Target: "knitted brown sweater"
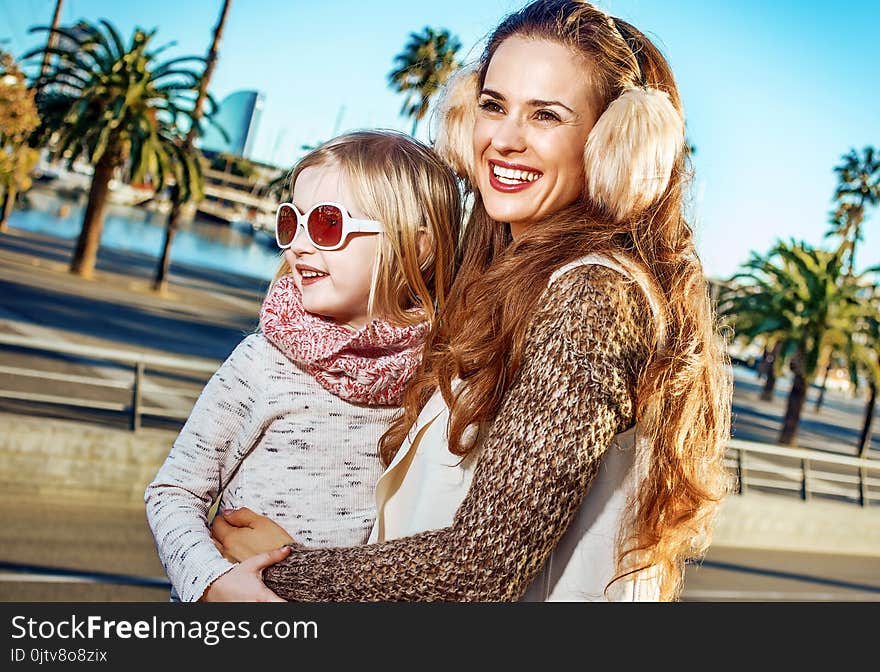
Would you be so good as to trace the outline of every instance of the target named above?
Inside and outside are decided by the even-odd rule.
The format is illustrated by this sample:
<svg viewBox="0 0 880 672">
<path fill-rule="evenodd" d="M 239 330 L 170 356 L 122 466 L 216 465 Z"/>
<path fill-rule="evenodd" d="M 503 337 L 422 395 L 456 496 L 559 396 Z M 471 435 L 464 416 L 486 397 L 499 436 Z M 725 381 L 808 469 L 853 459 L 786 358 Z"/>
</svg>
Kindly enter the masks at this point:
<svg viewBox="0 0 880 672">
<path fill-rule="evenodd" d="M 493 601 L 517 600 L 525 591 L 571 521 L 588 489 L 611 438 L 633 424 L 635 385 L 652 349 L 652 316 L 643 293 L 635 283 L 607 267 L 592 265 L 571 270 L 544 291 L 528 331 L 523 363 L 482 446 L 471 486 L 450 527 L 376 544 L 346 548 L 314 549 L 295 548 L 286 560 L 264 571 L 265 584 L 282 598 L 293 601 Z"/>
</svg>

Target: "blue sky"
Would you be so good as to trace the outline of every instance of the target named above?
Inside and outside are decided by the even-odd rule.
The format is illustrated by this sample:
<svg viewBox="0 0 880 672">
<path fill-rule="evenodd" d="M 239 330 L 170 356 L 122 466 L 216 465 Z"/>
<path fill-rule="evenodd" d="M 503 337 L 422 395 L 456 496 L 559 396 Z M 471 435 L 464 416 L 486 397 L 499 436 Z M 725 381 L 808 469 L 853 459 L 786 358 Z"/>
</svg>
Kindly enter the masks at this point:
<svg viewBox="0 0 880 672">
<path fill-rule="evenodd" d="M 724 2 L 717 0 L 604 0 L 596 4 L 647 32 L 670 60 L 683 96 L 690 140 L 696 145 L 694 203 L 698 249 L 709 276 L 726 278 L 746 259 L 750 250 L 765 252 L 776 239 L 793 237 L 822 245 L 835 182 L 833 168 L 848 149 L 880 144 L 880 67 L 876 49 L 880 4 L 875 0 L 840 3 L 785 0 Z M 265 102 L 253 156 L 284 166 L 296 161 L 302 144 L 315 142 L 352 128 L 381 127 L 409 130 L 410 122 L 398 116 L 402 98 L 387 88 L 386 76 L 409 34 L 425 26 L 446 27 L 460 37 L 465 55 L 476 57 L 479 43 L 502 15 L 521 6 L 522 0 L 445 0 L 437 4 L 397 0 L 327 0 L 321 3 L 290 0 L 233 0 L 211 89 L 217 99 L 243 87 L 262 91 Z M 63 0 L 62 22 L 106 17 L 128 36 L 135 25 L 157 29 L 157 42 L 178 42 L 168 55 L 205 54 L 221 1 L 152 0 L 147 3 L 124 3 L 117 0 Z M 28 26 L 50 22 L 56 0 L 0 0 L 0 40 L 17 56 L 41 39 L 27 33 Z M 880 263 L 880 212 L 870 213 L 856 266 L 861 268 Z M 416 135 L 427 140 L 428 123 Z"/>
</svg>

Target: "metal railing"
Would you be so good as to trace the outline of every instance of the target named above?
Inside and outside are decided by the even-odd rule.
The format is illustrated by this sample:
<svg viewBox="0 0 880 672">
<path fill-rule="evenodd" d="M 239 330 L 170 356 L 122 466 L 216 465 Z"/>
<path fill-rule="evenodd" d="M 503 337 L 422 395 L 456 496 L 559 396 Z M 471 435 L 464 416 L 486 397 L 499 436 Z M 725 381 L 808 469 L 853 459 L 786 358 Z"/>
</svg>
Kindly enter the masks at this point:
<svg viewBox="0 0 880 672">
<path fill-rule="evenodd" d="M 121 380 L 99 374 L 81 375 L 24 367 L 0 366 L 0 373 L 22 377 L 62 383 L 73 383 L 92 387 L 126 390 L 121 399 L 99 400 L 79 396 L 52 394 L 11 389 L 0 389 L 0 398 L 123 412 L 129 413 L 131 430 L 136 431 L 140 428 L 142 416 L 146 415 L 185 420 L 200 389 L 195 391 L 189 386 L 171 386 L 153 382 L 147 384 L 147 370 L 165 373 L 165 377 L 180 373 L 199 374 L 201 385 L 216 371 L 220 363 L 206 360 L 201 361 L 190 358 L 179 358 L 100 347 L 40 340 L 18 335 L 0 334 L 0 345 L 27 349 L 55 355 L 62 354 L 86 360 L 97 360 L 131 367 L 131 378 Z M 177 403 L 169 405 L 148 405 L 144 403 L 145 392 L 152 398 L 164 396 L 177 397 Z"/>
<path fill-rule="evenodd" d="M 828 496 L 855 501 L 865 507 L 873 501 L 880 501 L 880 460 L 847 456 L 824 451 L 795 448 L 731 439 L 728 446 L 725 464 L 736 475 L 739 494 L 743 494 L 753 487 L 775 489 L 797 492 L 802 500 L 809 500 L 816 495 Z"/>
<path fill-rule="evenodd" d="M 216 371 L 221 362 L 154 355 L 115 349 L 38 340 L 24 336 L 0 334 L 0 345 L 120 364 L 131 367 L 130 379 L 114 380 L 98 374 L 83 375 L 0 365 L 0 373 L 45 380 L 124 390 L 124 400 L 97 400 L 75 396 L 0 389 L 0 398 L 5 398 L 129 413 L 130 430 L 138 431 L 143 415 L 185 420 L 204 382 Z M 817 495 L 854 501 L 864 506 L 880 501 L 880 460 L 846 456 L 830 452 L 789 447 L 730 439 L 724 464 L 735 475 L 739 494 L 744 494 L 751 488 L 796 492 L 805 501 Z M 147 383 L 146 370 L 178 374 L 182 372 L 200 374 L 198 382 L 190 381 L 188 386 L 173 386 Z M 170 396 L 178 398 L 176 404 L 158 406 L 144 404 L 145 393 L 152 397 Z"/>
</svg>

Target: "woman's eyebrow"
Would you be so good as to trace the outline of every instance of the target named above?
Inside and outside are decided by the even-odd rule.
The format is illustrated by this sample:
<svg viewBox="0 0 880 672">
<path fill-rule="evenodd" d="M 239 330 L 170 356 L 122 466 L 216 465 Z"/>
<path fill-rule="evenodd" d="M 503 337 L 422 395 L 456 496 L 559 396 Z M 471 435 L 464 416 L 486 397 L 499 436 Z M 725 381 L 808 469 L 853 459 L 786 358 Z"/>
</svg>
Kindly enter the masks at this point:
<svg viewBox="0 0 880 672">
<path fill-rule="evenodd" d="M 534 107 L 546 107 L 557 106 L 562 108 L 566 110 L 572 114 L 576 114 L 573 110 L 561 102 L 560 101 L 544 100 L 534 99 L 527 102 L 528 105 Z"/>
<path fill-rule="evenodd" d="M 526 104 L 531 107 L 546 107 L 557 106 L 562 108 L 572 114 L 576 114 L 571 108 L 559 101 L 551 100 L 533 99 L 526 102 Z M 506 100 L 502 94 L 493 90 L 484 88 L 480 93 L 491 97 L 501 102 L 505 102 Z"/>
</svg>

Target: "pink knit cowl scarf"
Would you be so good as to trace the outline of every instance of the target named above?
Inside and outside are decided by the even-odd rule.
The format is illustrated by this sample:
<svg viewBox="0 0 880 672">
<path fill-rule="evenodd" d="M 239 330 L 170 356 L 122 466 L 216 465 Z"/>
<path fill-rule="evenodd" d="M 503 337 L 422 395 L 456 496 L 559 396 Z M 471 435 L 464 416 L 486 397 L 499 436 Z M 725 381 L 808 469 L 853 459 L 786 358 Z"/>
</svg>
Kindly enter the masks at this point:
<svg viewBox="0 0 880 672">
<path fill-rule="evenodd" d="M 354 332 L 327 319 L 307 312 L 293 278 L 287 275 L 279 279 L 263 303 L 260 313 L 260 325 L 266 338 L 288 357 L 301 365 L 329 392 L 348 401 L 370 405 L 401 405 L 404 389 L 421 362 L 422 349 L 429 328 L 426 321 L 407 327 L 397 327 L 380 320 L 375 320 Z"/>
</svg>

